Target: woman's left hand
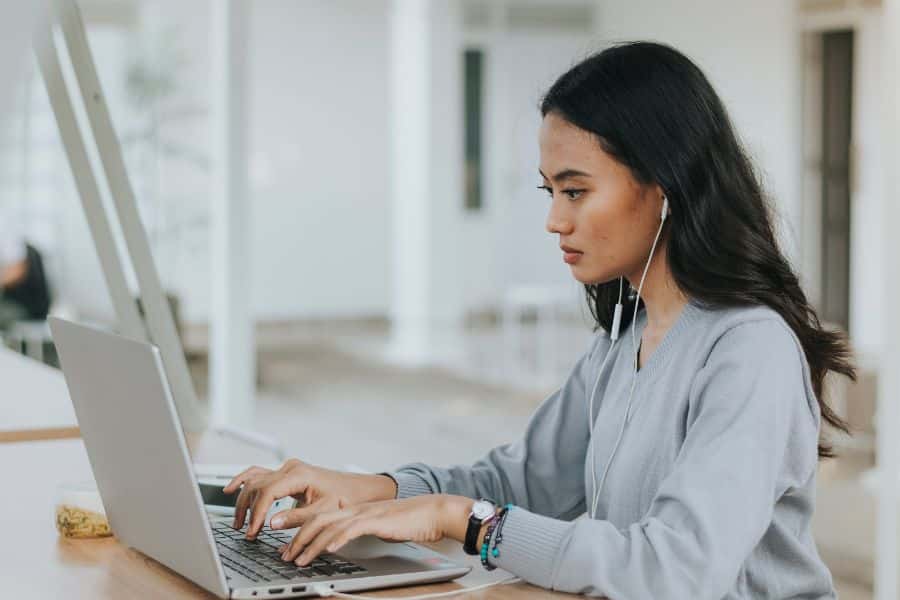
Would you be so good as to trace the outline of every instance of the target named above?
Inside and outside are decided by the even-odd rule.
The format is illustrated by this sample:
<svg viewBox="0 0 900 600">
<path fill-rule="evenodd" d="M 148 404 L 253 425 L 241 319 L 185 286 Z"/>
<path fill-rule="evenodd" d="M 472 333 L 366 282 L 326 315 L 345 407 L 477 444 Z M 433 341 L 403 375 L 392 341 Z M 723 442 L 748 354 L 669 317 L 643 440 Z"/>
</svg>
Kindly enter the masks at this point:
<svg viewBox="0 0 900 600">
<path fill-rule="evenodd" d="M 338 510 L 318 513 L 301 522 L 291 522 L 288 527 L 303 525 L 292 541 L 281 549 L 283 559 L 304 566 L 323 552 L 335 552 L 352 540 L 364 535 L 370 534 L 389 541 L 435 542 L 448 535 L 462 541 L 473 500 L 464 497 L 439 494 L 430 494 L 398 500 L 389 500 L 355 505 Z"/>
</svg>

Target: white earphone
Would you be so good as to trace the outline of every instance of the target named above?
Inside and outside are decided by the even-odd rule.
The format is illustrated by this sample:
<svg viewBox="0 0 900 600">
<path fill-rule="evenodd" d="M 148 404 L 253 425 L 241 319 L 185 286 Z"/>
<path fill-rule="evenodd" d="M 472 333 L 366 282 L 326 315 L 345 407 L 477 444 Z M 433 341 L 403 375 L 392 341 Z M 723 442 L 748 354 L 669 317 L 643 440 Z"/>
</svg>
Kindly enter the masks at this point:
<svg viewBox="0 0 900 600">
<path fill-rule="evenodd" d="M 632 335 L 633 375 L 626 408 L 625 417 L 609 458 L 605 466 L 599 485 L 596 480 L 595 452 L 593 445 L 593 433 L 594 427 L 593 404 L 594 396 L 604 368 L 611 354 L 612 348 L 618 339 L 622 308 L 623 277 L 620 277 L 620 286 L 618 302 L 615 307 L 613 321 L 610 333 L 611 342 L 600 368 L 589 398 L 589 440 L 588 451 L 591 456 L 591 471 L 593 492 L 589 513 L 590 518 L 595 519 L 597 505 L 601 491 L 630 417 L 633 392 L 637 374 L 637 352 L 635 340 L 635 324 L 642 287 L 666 219 L 669 212 L 669 203 L 664 194 L 660 218 L 660 224 L 652 245 L 651 250 L 643 271 L 637 291 L 634 307 L 634 312 L 631 323 Z"/>
</svg>

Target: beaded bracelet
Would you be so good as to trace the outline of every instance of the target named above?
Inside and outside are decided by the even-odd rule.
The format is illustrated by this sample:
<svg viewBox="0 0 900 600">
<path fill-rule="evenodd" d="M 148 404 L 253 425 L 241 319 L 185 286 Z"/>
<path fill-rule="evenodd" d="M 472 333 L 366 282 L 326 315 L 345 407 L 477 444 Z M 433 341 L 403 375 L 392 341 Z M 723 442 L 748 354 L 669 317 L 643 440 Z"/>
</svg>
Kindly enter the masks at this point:
<svg viewBox="0 0 900 600">
<path fill-rule="evenodd" d="M 513 507 L 512 503 L 507 503 L 501 510 L 497 518 L 491 520 L 487 527 L 483 540 L 481 550 L 481 562 L 483 567 L 489 571 L 493 570 L 497 567 L 489 564 L 488 559 L 488 554 L 490 550 L 490 555 L 496 559 L 499 555 L 499 545 L 502 540 L 502 527 L 508 513 Z M 492 536 L 496 530 L 496 539 L 493 540 L 493 549 L 488 548 L 491 546 Z"/>
<path fill-rule="evenodd" d="M 483 540 L 480 554 L 481 564 L 486 570 L 491 571 L 497 568 L 487 562 L 488 550 L 490 539 L 499 520 L 498 518 L 494 518 L 488 523 Z"/>
</svg>

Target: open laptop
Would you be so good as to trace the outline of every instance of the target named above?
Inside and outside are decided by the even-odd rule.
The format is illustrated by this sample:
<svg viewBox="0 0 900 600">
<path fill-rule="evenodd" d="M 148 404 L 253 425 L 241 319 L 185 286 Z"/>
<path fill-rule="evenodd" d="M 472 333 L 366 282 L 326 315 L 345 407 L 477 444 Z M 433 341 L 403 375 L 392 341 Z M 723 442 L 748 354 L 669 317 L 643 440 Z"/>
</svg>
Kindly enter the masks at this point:
<svg viewBox="0 0 900 600">
<path fill-rule="evenodd" d="M 225 598 L 270 598 L 318 596 L 321 586 L 343 592 L 452 580 L 469 572 L 471 567 L 458 565 L 438 553 L 413 543 L 389 543 L 368 535 L 345 545 L 338 554 L 324 554 L 305 569 L 281 560 L 276 548 L 290 540 L 296 531 L 274 531 L 266 527 L 255 541 L 247 541 L 242 532 L 231 528 L 231 521 L 211 518 L 205 510 L 157 347 L 53 317 L 49 322 L 92 469 L 112 529 L 121 542 L 144 553 L 220 597 Z"/>
</svg>

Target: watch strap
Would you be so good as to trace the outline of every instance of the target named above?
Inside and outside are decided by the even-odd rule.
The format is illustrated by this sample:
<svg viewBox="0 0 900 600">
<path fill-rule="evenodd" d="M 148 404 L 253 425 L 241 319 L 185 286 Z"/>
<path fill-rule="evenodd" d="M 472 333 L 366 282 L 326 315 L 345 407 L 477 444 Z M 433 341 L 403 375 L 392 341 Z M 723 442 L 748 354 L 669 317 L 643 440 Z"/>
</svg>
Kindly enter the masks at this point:
<svg viewBox="0 0 900 600">
<path fill-rule="evenodd" d="M 478 555 L 477 542 L 478 536 L 481 530 L 482 525 L 497 517 L 496 504 L 489 500 L 485 500 L 495 506 L 493 513 L 484 519 L 477 518 L 474 512 L 470 513 L 463 547 L 464 552 L 470 555 Z"/>
</svg>

